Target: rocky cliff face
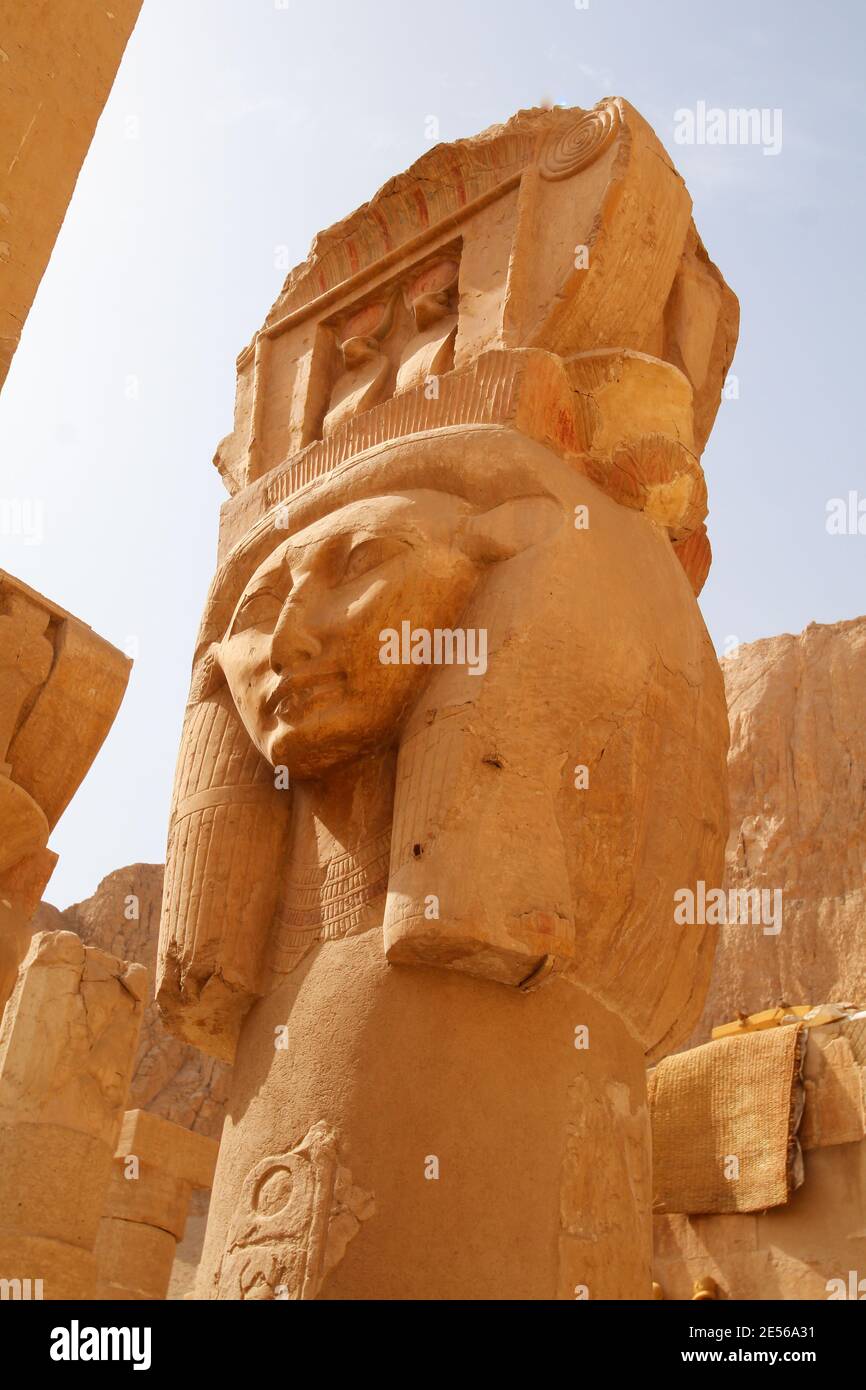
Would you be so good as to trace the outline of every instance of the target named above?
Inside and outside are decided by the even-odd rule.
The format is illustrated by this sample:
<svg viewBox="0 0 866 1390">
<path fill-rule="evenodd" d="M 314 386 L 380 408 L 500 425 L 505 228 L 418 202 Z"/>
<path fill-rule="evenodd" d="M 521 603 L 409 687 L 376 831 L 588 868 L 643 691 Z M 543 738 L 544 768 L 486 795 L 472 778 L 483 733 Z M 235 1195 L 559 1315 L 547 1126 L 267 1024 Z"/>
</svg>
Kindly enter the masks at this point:
<svg viewBox="0 0 866 1390">
<path fill-rule="evenodd" d="M 828 625 L 812 624 L 797 636 L 782 635 L 745 646 L 723 662 L 731 729 L 730 763 L 731 827 L 726 866 L 727 888 L 782 890 L 782 926 L 778 934 L 765 934 L 761 925 L 722 925 L 704 1016 L 689 1045 L 706 1041 L 711 1027 L 746 1012 L 787 1004 L 847 1001 L 866 1003 L 866 617 Z"/>
<path fill-rule="evenodd" d="M 87 945 L 94 945 L 118 955 L 122 959 L 143 964 L 149 969 L 149 999 L 142 1025 L 139 1048 L 127 1107 L 146 1109 L 193 1130 L 218 1139 L 222 1125 L 229 1068 L 174 1038 L 162 1024 L 153 1001 L 153 994 L 164 866 L 139 863 L 114 871 L 103 880 L 92 897 L 61 912 L 44 902 L 31 923 L 34 931 L 64 929 L 76 932 Z"/>
</svg>

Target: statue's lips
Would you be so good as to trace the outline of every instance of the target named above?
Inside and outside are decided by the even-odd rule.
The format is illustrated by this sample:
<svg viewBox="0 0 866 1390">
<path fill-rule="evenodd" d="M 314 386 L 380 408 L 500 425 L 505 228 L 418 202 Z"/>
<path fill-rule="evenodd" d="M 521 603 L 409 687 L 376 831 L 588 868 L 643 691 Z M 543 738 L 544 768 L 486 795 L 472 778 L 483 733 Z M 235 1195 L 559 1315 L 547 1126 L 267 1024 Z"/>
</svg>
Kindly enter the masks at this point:
<svg viewBox="0 0 866 1390">
<path fill-rule="evenodd" d="M 320 671 L 313 673 L 304 673 L 283 679 L 268 698 L 265 706 L 267 714 L 278 717 L 291 716 L 313 704 L 344 694 L 347 674 L 340 671 Z"/>
</svg>

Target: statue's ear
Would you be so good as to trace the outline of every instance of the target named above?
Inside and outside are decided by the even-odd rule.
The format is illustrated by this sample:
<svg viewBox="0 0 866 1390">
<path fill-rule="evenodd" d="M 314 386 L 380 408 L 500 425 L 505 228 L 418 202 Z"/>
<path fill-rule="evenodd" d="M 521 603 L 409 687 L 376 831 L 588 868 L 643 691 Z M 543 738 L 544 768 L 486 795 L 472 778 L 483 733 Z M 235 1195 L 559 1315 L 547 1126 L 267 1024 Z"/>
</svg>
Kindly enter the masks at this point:
<svg viewBox="0 0 866 1390">
<path fill-rule="evenodd" d="M 219 659 L 219 644 L 212 641 L 201 643 L 194 656 L 191 686 L 189 701 L 198 702 L 213 695 L 225 681 Z"/>
<path fill-rule="evenodd" d="M 463 523 L 458 532 L 459 542 L 469 558 L 481 563 L 490 563 L 509 558 L 532 545 L 538 544 L 552 536 L 562 523 L 564 515 L 558 503 L 549 497 L 532 496 L 512 499 L 486 512 L 469 517 Z"/>
</svg>

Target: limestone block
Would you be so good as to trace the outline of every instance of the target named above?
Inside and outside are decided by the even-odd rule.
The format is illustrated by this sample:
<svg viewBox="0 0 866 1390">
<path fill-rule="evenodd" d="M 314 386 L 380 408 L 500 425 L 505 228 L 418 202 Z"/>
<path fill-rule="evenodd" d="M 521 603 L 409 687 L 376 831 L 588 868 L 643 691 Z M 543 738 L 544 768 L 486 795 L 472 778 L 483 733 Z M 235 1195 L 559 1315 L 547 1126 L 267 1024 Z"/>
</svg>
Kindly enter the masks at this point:
<svg viewBox="0 0 866 1390">
<path fill-rule="evenodd" d="M 866 1110 L 864 1106 L 864 1068 L 858 1060 L 841 1024 L 832 1024 L 810 1030 L 804 1070 L 806 1096 L 801 1132 L 801 1141 L 805 1149 L 859 1142 L 866 1138 Z"/>
<path fill-rule="evenodd" d="M 172 1035 L 163 1022 L 150 992 L 144 1011 L 136 1060 L 127 1101 L 129 1108 L 147 1110 L 189 1130 L 218 1139 L 222 1127 L 227 1087 L 227 1067 Z M 61 929 L 73 931 L 87 944 L 123 958 L 136 960 L 146 967 L 152 980 L 155 972 L 164 876 L 162 865 L 137 864 L 120 868 L 107 875 L 90 897 L 59 912 L 45 903 L 38 910 L 32 924 L 36 930 Z"/>
<path fill-rule="evenodd" d="M 27 923 L 34 912 L 57 858 L 47 848 L 48 836 L 82 780 L 108 732 L 125 691 L 131 664 L 128 659 L 72 616 L 8 574 L 0 570 L 0 1012 L 6 1003 L 28 940 Z"/>
<path fill-rule="evenodd" d="M 228 1067 L 173 1036 L 161 1020 L 151 993 L 146 1001 L 135 1064 L 126 1104 L 135 1109 L 145 1109 L 189 1130 L 217 1140 L 222 1129 L 228 1082 Z M 126 959 L 136 959 L 151 972 L 155 968 L 163 878 L 162 865 L 131 865 L 108 874 L 91 897 L 60 912 L 43 902 L 27 930 L 72 930 L 86 943 Z M 202 1186 L 178 1200 L 176 1227 L 181 1230 L 188 1202 L 190 1213 L 180 1250 L 188 1276 L 182 1292 L 191 1288 L 201 1248 L 209 1194 Z M 158 1186 L 158 1174 L 151 1172 L 149 1184 L 127 1184 L 127 1197 Z M 164 1191 L 175 1181 L 166 1176 L 161 1179 Z M 167 1196 L 159 1210 L 167 1211 Z M 183 1296 L 171 1290 L 169 1297 Z M 118 1140 L 120 1150 L 126 1141 Z"/>
<path fill-rule="evenodd" d="M 219 1143 L 213 1139 L 186 1129 L 162 1117 L 143 1110 L 132 1110 L 125 1113 L 118 1142 L 118 1155 L 134 1155 L 163 1174 L 196 1189 L 209 1189 L 212 1183 Z"/>
<path fill-rule="evenodd" d="M 98 1273 L 95 1297 L 97 1301 L 144 1301 L 165 1298 L 176 1250 L 176 1240 L 173 1234 L 154 1225 L 112 1217 L 102 1219 L 95 1249 Z"/>
<path fill-rule="evenodd" d="M 97 1299 L 162 1299 L 166 1296 L 177 1244 L 183 1239 L 189 1203 L 194 1189 L 208 1190 L 212 1184 L 218 1146 L 216 1142 L 142 1110 L 126 1112 L 116 1150 L 95 1249 L 98 1268 Z"/>
<path fill-rule="evenodd" d="M 93 1252 L 137 1043 L 147 972 L 85 945 L 73 933 L 61 931 L 34 936 L 0 1026 L 0 1248 L 3 1278 L 42 1278 L 45 1298 L 91 1297 L 96 1270 Z M 29 1264 L 38 1257 L 38 1269 Z"/>
</svg>

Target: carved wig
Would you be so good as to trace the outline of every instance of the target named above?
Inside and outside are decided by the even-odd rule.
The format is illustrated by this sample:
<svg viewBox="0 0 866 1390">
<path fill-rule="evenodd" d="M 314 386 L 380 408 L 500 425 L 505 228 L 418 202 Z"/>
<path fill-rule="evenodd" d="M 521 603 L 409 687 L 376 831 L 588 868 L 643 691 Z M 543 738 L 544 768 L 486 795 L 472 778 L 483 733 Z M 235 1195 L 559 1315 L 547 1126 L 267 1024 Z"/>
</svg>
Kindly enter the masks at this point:
<svg viewBox="0 0 866 1390">
<path fill-rule="evenodd" d="M 440 411 L 446 423 L 348 454 L 271 506 L 222 561 L 209 593 L 195 657 L 171 812 L 161 949 L 161 1003 L 176 1030 L 207 1051 L 230 1058 L 243 1014 L 302 954 L 276 912 L 286 876 L 291 792 L 276 788 L 273 770 L 252 745 L 222 677 L 216 651 L 248 579 L 270 550 L 312 521 L 356 499 L 421 488 L 448 492 L 467 503 L 456 544 L 474 541 L 479 581 L 460 624 L 488 633 L 488 669 L 482 680 L 455 666 L 433 667 L 417 705 L 395 732 L 398 756 L 383 929 L 386 955 L 397 968 L 421 962 L 465 971 L 529 990 L 562 970 L 623 1015 L 648 1050 L 686 1034 L 701 1005 L 713 949 L 704 928 L 673 925 L 674 891 L 720 875 L 726 816 L 725 767 L 727 724 L 721 675 L 677 547 L 700 531 L 704 482 L 647 450 L 652 465 L 617 466 L 616 476 L 631 478 L 633 497 L 612 499 L 609 475 L 584 447 L 567 368 L 546 352 L 500 354 L 499 396 L 488 390 L 494 362 L 462 375 L 459 422 Z M 683 979 L 693 980 L 693 1006 L 682 1014 Z M 501 522 L 493 539 L 483 519 L 496 514 Z M 438 918 L 424 912 L 431 894 L 438 898 Z M 503 384 L 505 369 L 516 376 L 509 393 Z"/>
</svg>

